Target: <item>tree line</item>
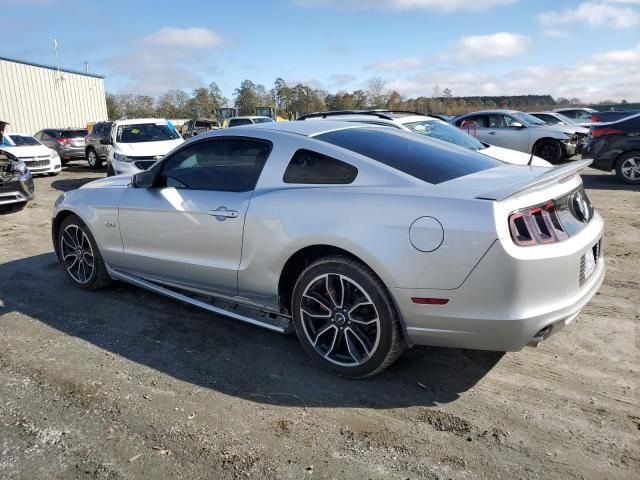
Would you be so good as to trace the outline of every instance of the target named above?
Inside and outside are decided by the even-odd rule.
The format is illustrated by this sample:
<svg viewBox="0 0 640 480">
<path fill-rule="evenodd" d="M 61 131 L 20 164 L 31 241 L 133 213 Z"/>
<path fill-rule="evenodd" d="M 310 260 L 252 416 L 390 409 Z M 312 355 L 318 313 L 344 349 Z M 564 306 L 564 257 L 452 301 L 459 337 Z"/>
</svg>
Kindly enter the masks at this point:
<svg viewBox="0 0 640 480">
<path fill-rule="evenodd" d="M 372 78 L 365 89 L 332 93 L 303 84 L 289 85 L 283 78 L 278 78 L 271 89 L 247 79 L 236 88 L 232 101 L 224 97 L 215 81 L 207 87 L 197 88 L 190 94 L 182 90 L 171 90 L 156 98 L 148 95 L 116 94 L 107 94 L 107 106 L 109 119 L 150 117 L 173 118 L 209 118 L 214 116 L 217 109 L 223 107 L 237 107 L 240 115 L 254 115 L 257 107 L 275 107 L 279 117 L 293 118 L 306 113 L 329 110 L 384 109 L 402 110 L 450 115 L 491 108 L 508 108 L 526 111 L 549 109 L 569 105 L 581 105 L 580 99 L 553 98 L 549 95 L 492 96 L 478 96 L 466 97 L 454 96 L 452 90 L 435 85 L 429 95 L 410 98 L 388 88 L 381 78 Z"/>
</svg>

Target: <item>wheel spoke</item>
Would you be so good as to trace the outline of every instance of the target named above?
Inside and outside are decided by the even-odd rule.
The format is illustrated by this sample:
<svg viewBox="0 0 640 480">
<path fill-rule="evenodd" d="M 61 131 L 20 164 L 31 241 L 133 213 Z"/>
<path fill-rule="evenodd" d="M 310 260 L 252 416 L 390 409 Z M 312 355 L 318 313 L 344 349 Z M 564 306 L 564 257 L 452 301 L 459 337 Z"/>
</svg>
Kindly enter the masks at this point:
<svg viewBox="0 0 640 480">
<path fill-rule="evenodd" d="M 331 309 L 329 306 L 322 301 L 314 294 L 305 293 L 302 298 L 306 298 L 311 300 L 314 301 L 319 304 L 322 309 L 328 311 L 330 316 Z"/>
<path fill-rule="evenodd" d="M 329 348 L 325 354 L 325 358 L 329 357 L 329 356 L 332 352 L 335 346 L 337 338 L 339 333 L 338 329 L 334 327 L 334 335 L 331 344 Z"/>
<path fill-rule="evenodd" d="M 327 292 L 333 303 L 335 307 L 341 308 L 343 304 L 344 300 L 344 289 L 343 284 L 342 277 L 334 274 L 334 275 L 326 275 L 325 285 Z M 333 292 L 330 283 L 330 277 L 338 277 L 337 285 L 334 280 L 334 288 L 335 292 Z"/>
<path fill-rule="evenodd" d="M 77 245 L 76 245 L 72 235 L 67 231 L 69 230 L 65 230 L 62 237 L 63 240 L 63 244 L 65 244 L 70 248 L 73 250 L 77 250 Z"/>
<path fill-rule="evenodd" d="M 322 335 L 323 335 L 332 329 L 337 330 L 334 324 L 327 324 L 317 332 L 314 342 L 313 341 L 314 346 L 317 345 L 318 341 Z"/>
<path fill-rule="evenodd" d="M 371 351 L 371 347 L 369 339 L 360 332 L 354 328 L 348 327 L 345 331 L 345 337 L 353 336 L 361 345 L 365 353 L 364 357 L 368 357 Z M 346 334 L 349 333 L 349 335 Z"/>
<path fill-rule="evenodd" d="M 329 312 L 321 314 L 316 314 L 312 313 L 307 310 L 303 308 L 302 307 L 302 312 L 308 316 L 314 318 L 330 318 L 331 316 L 331 312 Z"/>
</svg>

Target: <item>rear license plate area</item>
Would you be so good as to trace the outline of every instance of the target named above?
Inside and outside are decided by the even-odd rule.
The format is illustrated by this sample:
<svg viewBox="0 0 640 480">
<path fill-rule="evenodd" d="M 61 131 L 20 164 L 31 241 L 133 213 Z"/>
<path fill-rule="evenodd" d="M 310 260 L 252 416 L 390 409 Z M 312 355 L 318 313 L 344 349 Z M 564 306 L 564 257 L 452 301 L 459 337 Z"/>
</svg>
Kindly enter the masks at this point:
<svg viewBox="0 0 640 480">
<path fill-rule="evenodd" d="M 580 284 L 583 284 L 587 280 L 588 280 L 595 270 L 597 265 L 598 259 L 600 258 L 601 254 L 602 238 L 597 243 L 590 248 L 581 258 L 580 267 Z"/>
</svg>

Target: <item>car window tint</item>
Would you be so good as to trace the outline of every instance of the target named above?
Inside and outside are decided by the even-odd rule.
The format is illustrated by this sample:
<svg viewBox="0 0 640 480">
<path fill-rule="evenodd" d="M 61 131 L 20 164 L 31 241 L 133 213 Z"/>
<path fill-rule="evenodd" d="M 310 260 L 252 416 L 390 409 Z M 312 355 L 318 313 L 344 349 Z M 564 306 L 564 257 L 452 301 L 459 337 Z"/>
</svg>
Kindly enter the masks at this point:
<svg viewBox="0 0 640 480">
<path fill-rule="evenodd" d="M 198 142 L 177 152 L 164 162 L 161 177 L 167 187 L 172 187 L 184 189 L 241 192 L 249 191 L 254 189 L 271 149 L 270 144 L 256 140 L 236 139 L 221 139 Z"/>
<path fill-rule="evenodd" d="M 235 120 L 230 120 L 229 125 L 229 127 L 232 127 L 244 125 L 251 125 L 254 123 L 249 119 L 233 119 Z"/>
<path fill-rule="evenodd" d="M 480 154 L 444 142 L 408 132 L 401 132 L 389 129 L 363 127 L 337 130 L 318 135 L 313 137 L 368 157 L 426 182 L 436 184 L 498 166 L 504 163 Z"/>
<path fill-rule="evenodd" d="M 88 134 L 86 130 L 66 130 L 61 133 L 61 137 L 67 138 L 71 138 L 84 137 Z"/>
<path fill-rule="evenodd" d="M 304 149 L 299 149 L 293 156 L 284 174 L 283 181 L 287 183 L 310 184 L 348 184 L 354 181 L 358 172 L 357 168 L 347 163 L 319 153 Z"/>
</svg>

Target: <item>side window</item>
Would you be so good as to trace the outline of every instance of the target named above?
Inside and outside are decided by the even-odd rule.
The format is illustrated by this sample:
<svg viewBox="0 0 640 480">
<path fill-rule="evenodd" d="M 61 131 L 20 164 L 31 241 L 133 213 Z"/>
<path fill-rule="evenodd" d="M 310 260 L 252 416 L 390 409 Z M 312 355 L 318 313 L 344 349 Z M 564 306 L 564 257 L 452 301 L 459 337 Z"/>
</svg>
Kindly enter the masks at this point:
<svg viewBox="0 0 640 480">
<path fill-rule="evenodd" d="M 104 134 L 105 123 L 99 123 L 95 125 L 92 131 L 92 135 L 95 136 L 100 136 Z"/>
<path fill-rule="evenodd" d="M 242 139 L 221 139 L 195 143 L 173 155 L 164 162 L 161 175 L 162 183 L 168 187 L 173 187 L 180 189 L 243 192 L 253 190 L 271 150 L 271 144 L 262 141 Z"/>
<path fill-rule="evenodd" d="M 488 116 L 488 124 L 489 128 L 508 128 L 511 118 L 504 115 L 498 114 L 493 114 Z"/>
<path fill-rule="evenodd" d="M 576 111 L 572 110 L 567 111 L 561 112 L 564 115 L 570 118 L 575 119 L 577 118 L 577 114 Z"/>
<path fill-rule="evenodd" d="M 466 129 L 468 124 L 470 124 L 470 129 L 473 130 L 475 121 L 476 128 L 487 128 L 488 126 L 487 120 L 487 116 L 483 115 L 473 115 L 459 120 L 457 123 L 457 127 Z"/>
<path fill-rule="evenodd" d="M 38 140 L 42 140 L 42 131 L 40 131 L 38 132 L 33 136 Z"/>
<path fill-rule="evenodd" d="M 284 183 L 309 184 L 349 184 L 354 181 L 358 173 L 357 168 L 349 164 L 325 155 L 308 150 L 302 149 L 295 152 L 285 171 L 283 179 Z"/>
</svg>

